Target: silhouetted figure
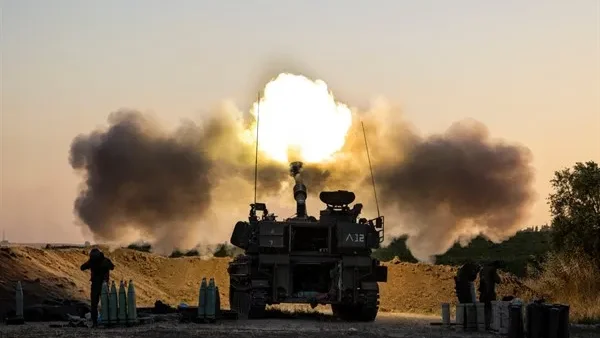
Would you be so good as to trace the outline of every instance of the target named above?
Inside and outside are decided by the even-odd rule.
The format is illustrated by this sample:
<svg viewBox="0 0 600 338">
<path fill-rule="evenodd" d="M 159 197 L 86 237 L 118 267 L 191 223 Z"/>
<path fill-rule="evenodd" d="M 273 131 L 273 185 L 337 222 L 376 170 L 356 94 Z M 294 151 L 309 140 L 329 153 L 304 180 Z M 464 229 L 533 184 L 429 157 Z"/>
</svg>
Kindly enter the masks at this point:
<svg viewBox="0 0 600 338">
<path fill-rule="evenodd" d="M 496 289 L 496 284 L 501 284 L 501 279 L 497 271 L 505 265 L 500 261 L 494 261 L 494 262 L 487 264 L 481 269 L 480 274 L 480 283 L 479 290 L 480 294 L 479 301 L 484 303 L 485 315 L 485 321 L 486 329 L 489 329 L 491 321 L 491 302 L 497 299 Z"/>
<path fill-rule="evenodd" d="M 98 305 L 101 294 L 103 281 L 108 284 L 109 280 L 110 270 L 114 270 L 114 265 L 110 259 L 104 256 L 104 255 L 99 249 L 95 248 L 90 251 L 88 261 L 82 264 L 80 269 L 84 271 L 90 268 L 91 272 L 91 317 L 94 327 L 97 327 L 98 311 Z"/>
<path fill-rule="evenodd" d="M 455 286 L 456 294 L 460 303 L 473 303 L 476 301 L 475 297 L 473 284 L 477 277 L 477 274 L 481 268 L 479 265 L 472 262 L 468 262 L 462 266 L 458 271 L 456 276 L 454 277 L 455 281 Z"/>
</svg>

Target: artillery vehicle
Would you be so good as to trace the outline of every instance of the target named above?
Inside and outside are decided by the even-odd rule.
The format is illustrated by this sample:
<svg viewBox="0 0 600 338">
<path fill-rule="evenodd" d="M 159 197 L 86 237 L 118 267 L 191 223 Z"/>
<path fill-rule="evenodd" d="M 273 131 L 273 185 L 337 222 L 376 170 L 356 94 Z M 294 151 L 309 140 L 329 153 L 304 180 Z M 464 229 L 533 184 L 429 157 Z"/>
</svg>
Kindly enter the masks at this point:
<svg viewBox="0 0 600 338">
<path fill-rule="evenodd" d="M 275 215 L 269 213 L 264 203 L 251 203 L 248 222 L 240 221 L 235 224 L 230 243 L 244 250 L 244 254 L 238 255 L 228 266 L 230 281 L 230 306 L 242 319 L 263 317 L 266 305 L 285 303 L 304 303 L 313 306 L 330 304 L 333 314 L 345 321 L 374 321 L 379 309 L 379 282 L 387 282 L 387 267 L 380 264 L 379 260 L 371 258 L 372 250 L 380 247 L 384 236 L 384 216 L 373 219 L 359 218 L 363 205 L 359 203 L 349 206 L 356 199 L 353 192 L 344 190 L 320 192 L 319 198 L 326 206 L 320 213 L 319 219 L 308 215 L 306 207 L 307 189 L 302 182 L 301 172 L 302 162 L 292 162 L 290 166 L 290 174 L 295 180 L 293 195 L 297 205 L 296 216 L 279 221 Z M 262 217 L 257 217 L 257 211 L 262 211 Z"/>
</svg>

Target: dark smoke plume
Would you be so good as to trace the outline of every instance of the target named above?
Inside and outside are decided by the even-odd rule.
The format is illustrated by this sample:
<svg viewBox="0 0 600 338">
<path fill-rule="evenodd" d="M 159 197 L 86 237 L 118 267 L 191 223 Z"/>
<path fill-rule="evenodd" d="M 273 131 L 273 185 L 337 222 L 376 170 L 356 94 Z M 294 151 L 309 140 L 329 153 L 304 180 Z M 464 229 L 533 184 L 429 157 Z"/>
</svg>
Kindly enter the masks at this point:
<svg viewBox="0 0 600 338">
<path fill-rule="evenodd" d="M 424 138 L 414 137 L 412 142 L 398 142 L 393 149 L 402 150 L 403 155 L 400 159 L 379 165 L 377 178 L 383 204 L 396 209 L 409 233 L 408 245 L 414 256 L 422 260 L 429 260 L 432 255 L 442 254 L 463 236 L 471 237 L 480 233 L 497 242 L 511 236 L 522 226 L 534 197 L 532 185 L 534 174 L 531 164 L 532 156 L 527 148 L 491 140 L 487 128 L 479 122 L 469 120 L 453 124 L 445 133 Z"/>
<path fill-rule="evenodd" d="M 87 225 L 97 238 L 104 240 L 119 240 L 127 228 L 133 228 L 166 244 L 175 245 L 184 242 L 193 225 L 193 221 L 202 217 L 210 206 L 213 183 L 210 176 L 213 165 L 209 157 L 206 145 L 215 140 L 215 134 L 203 132 L 200 127 L 188 122 L 171 134 L 166 133 L 148 117 L 133 111 L 120 111 L 109 116 L 109 128 L 105 131 L 96 131 L 88 135 L 79 135 L 72 142 L 70 153 L 70 162 L 73 168 L 84 172 L 86 177 L 85 185 L 74 205 L 77 216 Z"/>
</svg>

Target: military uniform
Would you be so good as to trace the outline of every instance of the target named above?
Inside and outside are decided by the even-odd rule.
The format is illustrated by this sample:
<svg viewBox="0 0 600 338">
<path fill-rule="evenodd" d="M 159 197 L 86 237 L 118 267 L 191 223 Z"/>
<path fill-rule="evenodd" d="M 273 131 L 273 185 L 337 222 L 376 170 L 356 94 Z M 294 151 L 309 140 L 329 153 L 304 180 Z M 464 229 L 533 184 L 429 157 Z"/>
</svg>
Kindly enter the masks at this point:
<svg viewBox="0 0 600 338">
<path fill-rule="evenodd" d="M 497 295 L 495 290 L 496 284 L 501 284 L 501 279 L 496 270 L 501 266 L 501 262 L 494 262 L 485 266 L 484 266 L 480 272 L 480 283 L 479 290 L 480 294 L 479 301 L 484 303 L 485 315 L 485 321 L 486 329 L 489 328 L 491 321 L 491 302 L 497 300 Z"/>
<path fill-rule="evenodd" d="M 474 303 L 476 299 L 475 298 L 472 291 L 473 284 L 477 277 L 477 273 L 479 272 L 480 268 L 477 264 L 473 263 L 466 263 L 459 269 L 455 278 L 455 288 L 456 294 L 460 303 Z"/>
<path fill-rule="evenodd" d="M 94 248 L 90 252 L 88 261 L 82 264 L 80 268 L 83 271 L 90 269 L 91 271 L 91 318 L 94 326 L 97 326 L 98 310 L 98 305 L 101 294 L 103 281 L 108 284 L 110 271 L 114 269 L 114 265 L 110 259 L 104 256 L 104 254 L 98 249 Z"/>
</svg>

